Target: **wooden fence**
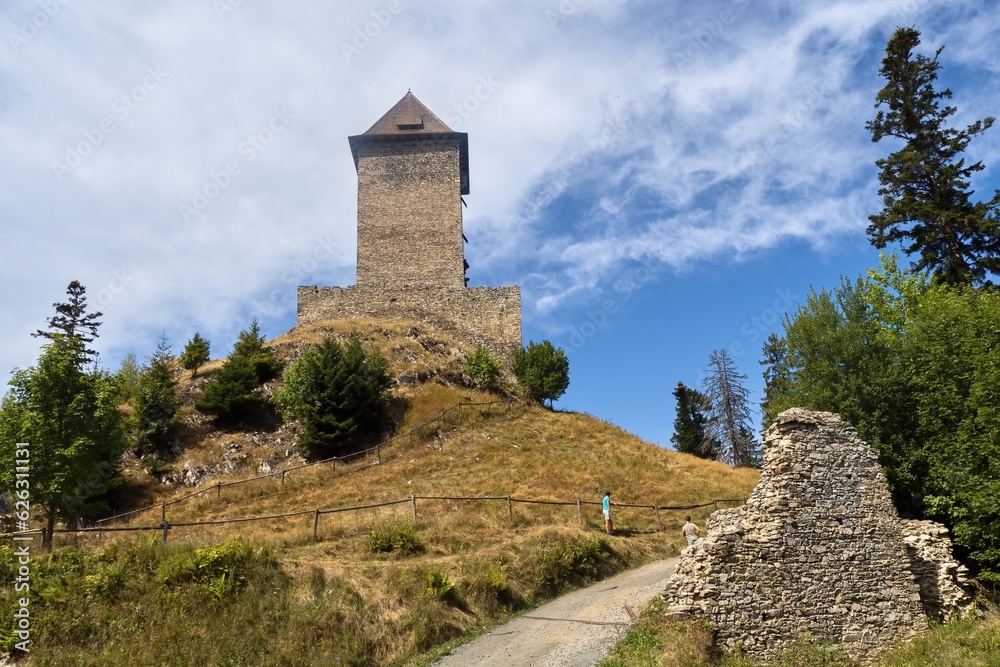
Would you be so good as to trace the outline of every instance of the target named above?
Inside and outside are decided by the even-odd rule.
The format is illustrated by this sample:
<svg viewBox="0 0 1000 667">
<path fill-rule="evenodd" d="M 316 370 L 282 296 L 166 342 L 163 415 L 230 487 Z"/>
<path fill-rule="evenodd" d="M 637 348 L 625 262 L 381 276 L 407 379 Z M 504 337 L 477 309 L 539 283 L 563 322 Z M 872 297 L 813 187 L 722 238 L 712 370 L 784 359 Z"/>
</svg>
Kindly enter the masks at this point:
<svg viewBox="0 0 1000 667">
<path fill-rule="evenodd" d="M 308 509 L 279 514 L 254 516 L 191 522 L 168 522 L 164 516 L 159 524 L 143 526 L 103 526 L 79 529 L 55 529 L 53 533 L 70 533 L 78 535 L 95 534 L 102 537 L 105 533 L 124 532 L 160 532 L 165 543 L 168 539 L 170 530 L 185 527 L 219 525 L 263 521 L 311 515 L 312 542 L 318 541 L 321 515 L 361 511 L 406 504 L 410 504 L 410 518 L 414 528 L 419 524 L 418 502 L 496 502 L 505 504 L 509 521 L 512 525 L 515 520 L 514 505 L 519 503 L 529 505 L 567 506 L 574 508 L 578 524 L 585 525 L 583 505 L 601 505 L 600 501 L 587 501 L 579 499 L 559 501 L 498 496 L 471 497 L 467 496 L 420 496 L 412 495 L 406 498 L 377 503 L 325 509 Z M 720 503 L 744 503 L 746 498 L 736 499 L 716 499 L 704 503 L 675 506 L 649 504 L 612 503 L 612 508 L 648 511 L 653 513 L 658 531 L 663 531 L 661 511 L 680 511 L 711 507 L 718 509 Z M 42 535 L 44 542 L 45 528 L 3 534 L 2 536 L 21 540 L 30 535 Z"/>
</svg>

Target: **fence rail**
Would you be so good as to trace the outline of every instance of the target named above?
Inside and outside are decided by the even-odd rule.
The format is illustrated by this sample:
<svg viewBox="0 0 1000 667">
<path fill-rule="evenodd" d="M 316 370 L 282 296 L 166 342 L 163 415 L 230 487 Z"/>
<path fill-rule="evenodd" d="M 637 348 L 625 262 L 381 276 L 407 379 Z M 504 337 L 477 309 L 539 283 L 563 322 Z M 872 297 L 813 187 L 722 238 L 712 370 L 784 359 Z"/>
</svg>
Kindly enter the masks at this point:
<svg viewBox="0 0 1000 667">
<path fill-rule="evenodd" d="M 509 521 L 514 521 L 513 505 L 517 503 L 560 506 L 573 506 L 577 508 L 578 522 L 582 525 L 584 520 L 580 509 L 582 505 L 601 505 L 601 502 L 578 499 L 570 500 L 555 500 L 520 498 L 509 496 L 422 496 L 412 495 L 401 499 L 343 507 L 307 509 L 278 514 L 228 518 L 188 522 L 169 522 L 164 518 L 159 524 L 143 526 L 104 526 L 76 529 L 54 529 L 53 533 L 94 534 L 102 535 L 106 532 L 162 532 L 163 542 L 167 541 L 170 530 L 182 527 L 193 527 L 264 521 L 308 515 L 313 515 L 312 541 L 318 541 L 319 517 L 323 515 L 365 510 L 403 504 L 411 504 L 412 523 L 416 527 L 418 520 L 418 501 L 479 502 L 490 501 L 507 503 Z M 660 511 L 672 511 L 696 509 L 712 506 L 718 508 L 718 503 L 744 503 L 746 498 L 732 499 L 715 499 L 702 503 L 672 506 L 655 504 L 611 503 L 612 507 L 651 510 L 656 514 L 657 531 L 662 531 L 663 527 L 660 518 Z M 44 541 L 46 528 L 0 534 L 0 537 L 24 538 L 29 535 L 42 535 Z"/>
</svg>

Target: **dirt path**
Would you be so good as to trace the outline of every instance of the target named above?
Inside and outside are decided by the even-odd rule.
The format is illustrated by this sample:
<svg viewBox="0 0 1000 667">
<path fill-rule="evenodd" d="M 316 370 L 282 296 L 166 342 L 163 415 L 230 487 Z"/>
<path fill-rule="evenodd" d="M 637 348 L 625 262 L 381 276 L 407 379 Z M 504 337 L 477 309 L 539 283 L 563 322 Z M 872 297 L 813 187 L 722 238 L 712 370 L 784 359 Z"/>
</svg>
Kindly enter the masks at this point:
<svg viewBox="0 0 1000 667">
<path fill-rule="evenodd" d="M 587 588 L 572 592 L 534 610 L 457 649 L 447 656 L 434 663 L 434 667 L 591 667 L 607 654 L 610 647 L 623 633 L 630 623 L 630 617 L 625 607 L 637 614 L 664 586 L 664 581 L 676 569 L 678 558 L 655 562 L 634 570 L 627 571 Z"/>
</svg>

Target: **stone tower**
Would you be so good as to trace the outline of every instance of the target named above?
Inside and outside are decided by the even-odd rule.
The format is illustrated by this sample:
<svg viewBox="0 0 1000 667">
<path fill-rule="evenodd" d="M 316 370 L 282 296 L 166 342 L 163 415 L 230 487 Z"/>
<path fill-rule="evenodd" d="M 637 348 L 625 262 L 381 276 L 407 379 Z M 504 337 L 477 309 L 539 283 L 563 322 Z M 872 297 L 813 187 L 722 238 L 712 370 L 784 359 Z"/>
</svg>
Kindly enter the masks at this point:
<svg viewBox="0 0 1000 667">
<path fill-rule="evenodd" d="M 358 223 L 357 286 L 406 287 L 414 286 L 460 288 L 466 286 L 462 220 L 462 195 L 469 193 L 468 134 L 452 131 L 408 91 L 405 96 L 364 134 L 348 137 L 358 175 Z"/>
<path fill-rule="evenodd" d="M 464 195 L 469 194 L 468 134 L 453 131 L 409 92 L 366 132 L 348 138 L 358 175 L 357 264 L 356 285 L 348 287 L 298 287 L 297 324 L 306 324 L 348 318 L 370 318 L 416 320 L 443 329 L 471 347 L 483 346 L 506 361 L 521 344 L 520 288 L 516 286 L 467 288 L 462 211 Z"/>
</svg>

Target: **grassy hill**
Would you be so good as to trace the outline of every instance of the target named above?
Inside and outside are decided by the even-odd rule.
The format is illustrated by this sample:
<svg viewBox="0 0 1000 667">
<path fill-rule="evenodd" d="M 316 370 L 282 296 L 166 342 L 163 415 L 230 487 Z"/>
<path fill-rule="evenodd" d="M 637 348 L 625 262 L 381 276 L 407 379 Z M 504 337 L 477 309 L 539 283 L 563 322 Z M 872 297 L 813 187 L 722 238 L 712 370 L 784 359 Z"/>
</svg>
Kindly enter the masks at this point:
<svg viewBox="0 0 1000 667">
<path fill-rule="evenodd" d="M 357 321 L 294 330 L 272 342 L 280 358 L 289 362 L 328 332 L 361 335 L 366 345 L 381 350 L 399 381 L 391 410 L 398 436 L 380 449 L 381 464 L 373 455 L 289 472 L 282 485 L 280 476 L 222 488 L 165 507 L 167 521 L 180 524 L 304 511 L 308 514 L 263 521 L 174 526 L 165 545 L 158 533 L 58 534 L 55 551 L 32 563 L 32 654 L 26 665 L 417 665 L 434 648 L 575 586 L 679 551 L 683 511 L 662 511 L 658 520 L 651 506 L 695 505 L 717 498 L 744 498 L 757 481 L 757 473 L 664 450 L 591 415 L 553 411 L 468 388 L 461 377 L 462 346 L 438 331 L 404 322 Z M 184 447 L 161 484 L 133 460 L 128 467 L 133 503 L 166 503 L 192 492 L 179 473 L 200 470 L 203 487 L 301 463 L 293 451 L 295 424 L 246 432 L 221 430 L 189 406 L 221 361 L 184 380 Z M 646 505 L 642 508 L 616 508 L 616 535 L 605 536 L 598 505 L 552 505 L 491 500 L 461 501 L 458 496 L 596 503 L 608 488 L 616 503 Z M 314 544 L 312 510 L 372 505 L 411 497 L 452 499 L 418 499 L 415 527 L 411 502 L 321 515 Z M 114 525 L 151 526 L 161 521 L 159 508 Z M 13 593 L 6 587 L 0 596 L 3 608 L 13 608 Z M 13 579 L 14 562 L 8 550 L 0 561 Z M 467 405 L 432 419 L 461 401 L 493 405 Z M 712 507 L 691 513 L 702 520 Z"/>
</svg>

